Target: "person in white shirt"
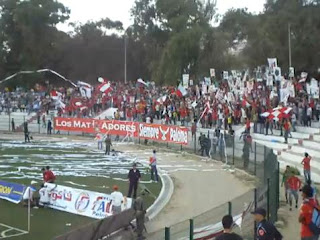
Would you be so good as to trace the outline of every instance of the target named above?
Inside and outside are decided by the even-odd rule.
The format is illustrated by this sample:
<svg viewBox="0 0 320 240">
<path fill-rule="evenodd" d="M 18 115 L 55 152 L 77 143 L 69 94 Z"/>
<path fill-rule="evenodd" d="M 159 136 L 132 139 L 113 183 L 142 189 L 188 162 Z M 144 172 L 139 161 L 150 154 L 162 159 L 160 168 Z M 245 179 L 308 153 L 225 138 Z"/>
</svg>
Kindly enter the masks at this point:
<svg viewBox="0 0 320 240">
<path fill-rule="evenodd" d="M 28 202 L 30 201 L 30 206 L 34 206 L 37 205 L 36 201 L 37 200 L 33 198 L 34 191 L 35 193 L 36 191 L 36 189 L 34 185 L 38 183 L 35 181 L 31 181 L 31 186 L 28 186 L 25 191 L 23 195 L 23 204 L 24 206 L 28 206 Z"/>
<path fill-rule="evenodd" d="M 50 202 L 50 195 L 51 191 L 52 191 L 58 186 L 55 184 L 51 184 L 45 183 L 41 185 L 41 189 L 39 191 L 40 198 L 39 202 L 39 206 L 43 207 L 47 206 Z"/>
<path fill-rule="evenodd" d="M 307 109 L 307 126 L 311 127 L 312 113 L 312 108 L 309 106 Z"/>
<path fill-rule="evenodd" d="M 117 185 L 116 184 L 113 188 L 114 192 L 111 193 L 112 205 L 112 209 L 113 215 L 121 213 L 122 209 L 122 205 L 124 198 L 122 193 L 118 191 L 119 189 Z"/>
</svg>

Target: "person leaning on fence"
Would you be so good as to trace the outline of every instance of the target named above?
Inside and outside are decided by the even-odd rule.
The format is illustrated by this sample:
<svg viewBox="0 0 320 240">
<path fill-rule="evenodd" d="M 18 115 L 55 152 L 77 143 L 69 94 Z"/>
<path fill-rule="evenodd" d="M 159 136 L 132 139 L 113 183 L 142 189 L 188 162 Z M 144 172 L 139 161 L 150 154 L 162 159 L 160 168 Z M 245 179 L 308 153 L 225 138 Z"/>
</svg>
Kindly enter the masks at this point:
<svg viewBox="0 0 320 240">
<path fill-rule="evenodd" d="M 280 240 L 283 238 L 281 234 L 276 228 L 273 224 L 266 220 L 266 216 L 267 214 L 265 209 L 261 208 L 257 208 L 252 214 L 254 215 L 254 218 L 257 223 L 257 229 L 256 236 L 256 240 Z"/>
<path fill-rule="evenodd" d="M 219 236 L 215 239 L 218 240 L 242 240 L 243 238 L 237 234 L 232 232 L 232 231 L 234 224 L 233 218 L 231 215 L 227 215 L 223 217 L 222 220 L 223 230 L 224 228 L 222 235 Z"/>
<path fill-rule="evenodd" d="M 291 169 L 289 165 L 287 165 L 286 168 L 285 172 L 284 170 L 282 181 L 281 186 L 282 188 L 284 185 L 285 196 L 286 202 L 288 205 L 288 191 L 289 189 L 287 180 L 288 180 L 291 175 L 292 171 L 291 173 Z"/>
<path fill-rule="evenodd" d="M 312 158 L 311 157 L 308 153 L 305 153 L 305 157 L 302 161 L 301 163 L 304 167 L 304 172 L 305 182 L 307 183 L 309 179 L 311 182 L 311 167 L 310 162 Z"/>
</svg>

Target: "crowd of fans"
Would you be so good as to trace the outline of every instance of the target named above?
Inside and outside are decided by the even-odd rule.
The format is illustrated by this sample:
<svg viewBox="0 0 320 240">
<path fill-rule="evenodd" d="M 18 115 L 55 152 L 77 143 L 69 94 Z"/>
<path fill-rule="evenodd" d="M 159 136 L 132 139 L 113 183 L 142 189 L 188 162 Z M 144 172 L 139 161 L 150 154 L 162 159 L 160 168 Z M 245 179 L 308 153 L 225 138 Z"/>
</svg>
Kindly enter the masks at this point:
<svg viewBox="0 0 320 240">
<path fill-rule="evenodd" d="M 153 83 L 142 84 L 134 82 L 126 84 L 118 82 L 112 82 L 107 92 L 100 92 L 97 86 L 93 86 L 90 90 L 90 98 L 76 87 L 65 87 L 55 88 L 49 85 L 44 86 L 37 84 L 34 89 L 29 90 L 18 88 L 13 91 L 6 90 L 0 93 L 0 112 L 8 113 L 18 111 L 31 113 L 36 112 L 42 113 L 57 110 L 59 116 L 78 117 L 84 118 L 97 116 L 108 108 L 117 108 L 113 118 L 119 120 L 154 122 L 165 124 L 180 125 L 189 127 L 193 125 L 193 130 L 200 125 L 206 128 L 218 127 L 232 130 L 232 126 L 249 121 L 254 124 L 253 131 L 268 134 L 273 132 L 272 129 L 277 128 L 282 129 L 286 118 L 276 119 L 261 116 L 261 114 L 279 106 L 285 106 L 293 108 L 287 119 L 290 124 L 290 128 L 294 131 L 297 124 L 310 126 L 312 120 L 319 120 L 320 112 L 320 102 L 317 96 L 310 95 L 307 81 L 301 81 L 298 77 L 269 85 L 267 80 L 258 81 L 254 79 L 249 80 L 246 76 L 239 81 L 239 77 L 226 80 L 215 81 L 212 79 L 213 84 L 207 85 L 205 81 L 198 84 L 186 87 L 186 94 L 177 94 L 177 87 L 165 87 L 157 86 Z M 288 81 L 293 85 L 293 92 L 284 98 L 281 95 L 281 88 L 285 87 Z M 52 92 L 58 93 L 59 102 L 57 96 L 53 97 Z"/>
</svg>

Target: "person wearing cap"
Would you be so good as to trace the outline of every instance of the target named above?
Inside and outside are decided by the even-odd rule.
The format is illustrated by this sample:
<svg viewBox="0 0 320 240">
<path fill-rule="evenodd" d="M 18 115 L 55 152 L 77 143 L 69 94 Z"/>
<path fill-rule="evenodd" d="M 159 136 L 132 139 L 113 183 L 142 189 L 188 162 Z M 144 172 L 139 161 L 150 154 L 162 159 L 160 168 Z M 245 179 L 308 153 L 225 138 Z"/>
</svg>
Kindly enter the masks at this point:
<svg viewBox="0 0 320 240">
<path fill-rule="evenodd" d="M 300 234 L 301 238 L 301 240 L 314 240 L 318 239 L 318 236 L 313 233 L 310 228 L 310 223 L 312 223 L 312 217 L 314 208 L 318 208 L 315 200 L 313 197 L 313 190 L 311 186 L 307 185 L 306 185 L 301 190 L 302 194 L 303 202 L 300 209 L 299 217 L 298 219 L 301 224 Z"/>
<path fill-rule="evenodd" d="M 310 162 L 312 158 L 311 157 L 308 153 L 305 153 L 305 158 L 303 159 L 301 163 L 304 167 L 304 172 L 305 182 L 307 183 L 309 179 L 311 182 L 311 167 Z"/>
<path fill-rule="evenodd" d="M 122 193 L 118 191 L 119 189 L 117 185 L 114 185 L 113 188 L 114 191 L 111 193 L 112 205 L 112 209 L 113 215 L 121 213 L 122 209 L 121 207 L 123 202 L 124 198 Z"/>
<path fill-rule="evenodd" d="M 136 198 L 138 185 L 139 182 L 141 177 L 140 171 L 137 169 L 137 165 L 138 164 L 134 163 L 132 168 L 129 172 L 128 176 L 129 182 L 129 186 L 128 197 L 131 198 L 133 191 L 133 198 Z"/>
<path fill-rule="evenodd" d="M 252 213 L 254 216 L 254 218 L 257 223 L 257 229 L 256 236 L 256 240 L 280 240 L 283 238 L 281 234 L 276 228 L 273 224 L 266 220 L 266 210 L 262 208 L 258 208 Z"/>
<path fill-rule="evenodd" d="M 227 215 L 222 218 L 222 224 L 224 229 L 223 234 L 217 237 L 216 240 L 242 240 L 243 238 L 237 234 L 233 233 L 232 231 L 233 225 L 234 227 L 233 217 L 231 215 Z"/>
<path fill-rule="evenodd" d="M 37 183 L 36 181 L 32 180 L 30 184 L 32 185 L 30 186 L 28 186 L 25 191 L 23 195 L 23 204 L 24 206 L 28 206 L 28 202 L 30 201 L 30 206 L 33 207 L 31 206 L 35 206 L 37 205 L 36 200 L 33 196 L 34 192 L 36 192 L 36 190 L 35 186 Z"/>
<path fill-rule="evenodd" d="M 289 200 L 290 207 L 290 211 L 292 211 L 292 195 L 295 199 L 296 205 L 295 204 L 296 210 L 298 207 L 298 203 L 299 197 L 298 192 L 302 185 L 302 183 L 300 179 L 296 176 L 295 175 L 293 171 L 287 181 L 288 186 Z"/>
<path fill-rule="evenodd" d="M 145 239 L 145 237 L 143 235 L 143 231 L 145 228 L 145 218 L 146 210 L 144 202 L 144 197 L 146 194 L 145 190 L 140 193 L 140 196 L 134 201 L 133 206 L 133 210 L 135 211 L 137 230 L 136 228 L 137 238 L 139 240 Z"/>
</svg>

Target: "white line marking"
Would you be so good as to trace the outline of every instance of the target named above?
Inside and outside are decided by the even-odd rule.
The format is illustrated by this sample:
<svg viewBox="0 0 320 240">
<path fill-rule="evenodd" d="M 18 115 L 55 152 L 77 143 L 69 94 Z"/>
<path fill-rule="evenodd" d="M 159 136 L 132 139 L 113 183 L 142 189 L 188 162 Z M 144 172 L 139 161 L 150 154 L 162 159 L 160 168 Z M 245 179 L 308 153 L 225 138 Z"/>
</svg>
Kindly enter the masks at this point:
<svg viewBox="0 0 320 240">
<path fill-rule="evenodd" d="M 0 239 L 10 238 L 13 237 L 22 235 L 27 234 L 28 234 L 28 232 L 24 230 L 9 226 L 9 225 L 4 224 L 0 223 L 0 226 L 2 226 L 6 228 L 9 228 L 7 229 L 2 231 L 1 234 Z M 13 234 L 8 236 L 6 235 L 8 231 L 9 232 L 13 230 L 18 232 L 20 233 Z"/>
</svg>

